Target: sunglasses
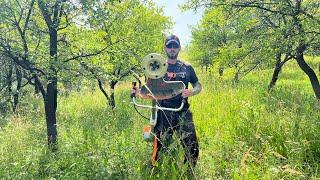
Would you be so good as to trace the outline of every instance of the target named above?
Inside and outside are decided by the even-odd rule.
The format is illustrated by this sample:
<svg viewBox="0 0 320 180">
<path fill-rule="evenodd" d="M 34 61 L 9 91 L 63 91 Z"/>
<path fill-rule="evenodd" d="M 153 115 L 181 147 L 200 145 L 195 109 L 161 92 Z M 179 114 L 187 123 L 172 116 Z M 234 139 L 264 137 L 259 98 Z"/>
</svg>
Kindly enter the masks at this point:
<svg viewBox="0 0 320 180">
<path fill-rule="evenodd" d="M 170 49 L 172 48 L 176 49 L 180 47 L 177 43 L 169 43 L 169 44 L 165 46 Z"/>
</svg>

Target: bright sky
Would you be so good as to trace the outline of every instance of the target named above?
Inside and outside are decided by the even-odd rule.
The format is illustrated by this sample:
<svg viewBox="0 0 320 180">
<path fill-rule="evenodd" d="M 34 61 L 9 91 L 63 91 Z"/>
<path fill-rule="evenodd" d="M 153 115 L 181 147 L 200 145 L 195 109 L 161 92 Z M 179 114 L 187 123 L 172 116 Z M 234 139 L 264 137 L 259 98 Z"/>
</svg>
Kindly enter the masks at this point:
<svg viewBox="0 0 320 180">
<path fill-rule="evenodd" d="M 164 13 L 166 16 L 170 16 L 175 24 L 171 33 L 176 34 L 179 38 L 183 49 L 191 40 L 191 27 L 189 26 L 193 26 L 196 25 L 201 18 L 203 12 L 197 12 L 196 15 L 193 11 L 181 12 L 181 11 L 177 5 L 182 4 L 186 2 L 186 0 L 154 0 L 154 1 L 158 6 L 163 7 L 164 7 Z"/>
</svg>

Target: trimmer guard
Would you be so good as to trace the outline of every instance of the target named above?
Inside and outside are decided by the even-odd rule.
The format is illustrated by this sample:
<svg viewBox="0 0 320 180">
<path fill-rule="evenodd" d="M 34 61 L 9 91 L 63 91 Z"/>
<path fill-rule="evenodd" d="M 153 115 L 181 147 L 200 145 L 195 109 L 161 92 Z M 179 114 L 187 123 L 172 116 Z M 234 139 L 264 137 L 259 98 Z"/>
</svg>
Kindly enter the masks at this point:
<svg viewBox="0 0 320 180">
<path fill-rule="evenodd" d="M 162 107 L 158 105 L 157 100 L 160 100 L 169 99 L 178 95 L 185 89 L 185 84 L 181 81 L 164 81 L 163 78 L 159 78 L 161 79 L 148 79 L 146 85 L 143 85 L 139 93 L 141 98 L 146 99 L 151 99 L 152 101 L 152 105 L 148 105 L 138 104 L 136 101 L 135 97 L 132 98 L 134 104 L 139 107 L 152 109 L 150 119 L 150 124 L 152 128 L 156 125 L 157 119 L 157 111 L 160 110 L 174 111 L 175 112 L 179 111 L 183 108 L 184 104 L 184 101 L 182 102 L 180 107 L 178 108 L 174 108 Z"/>
<path fill-rule="evenodd" d="M 141 98 L 146 99 L 160 100 L 169 99 L 178 95 L 182 93 L 185 88 L 185 84 L 181 81 L 166 81 L 162 79 L 164 78 L 154 79 L 148 78 L 146 84 L 141 87 L 140 94 Z"/>
</svg>

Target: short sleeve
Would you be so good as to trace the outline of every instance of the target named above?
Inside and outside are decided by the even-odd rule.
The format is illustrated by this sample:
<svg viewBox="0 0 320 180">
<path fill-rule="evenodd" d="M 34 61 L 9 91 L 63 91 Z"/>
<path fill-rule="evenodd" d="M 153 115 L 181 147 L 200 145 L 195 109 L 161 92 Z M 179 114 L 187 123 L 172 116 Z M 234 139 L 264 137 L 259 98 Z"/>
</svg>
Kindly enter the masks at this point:
<svg viewBox="0 0 320 180">
<path fill-rule="evenodd" d="M 188 65 L 188 69 L 190 76 L 190 83 L 194 84 L 198 82 L 198 78 L 193 67 L 190 65 L 189 67 Z"/>
</svg>

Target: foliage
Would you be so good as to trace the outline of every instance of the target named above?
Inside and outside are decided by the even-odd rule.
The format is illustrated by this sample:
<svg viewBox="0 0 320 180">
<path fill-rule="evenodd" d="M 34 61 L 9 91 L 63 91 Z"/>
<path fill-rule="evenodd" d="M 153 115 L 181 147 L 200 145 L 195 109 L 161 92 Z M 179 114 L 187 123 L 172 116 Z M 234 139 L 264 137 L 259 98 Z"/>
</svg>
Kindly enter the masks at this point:
<svg viewBox="0 0 320 180">
<path fill-rule="evenodd" d="M 140 71 L 139 61 L 147 54 L 153 52 L 160 52 L 162 47 L 163 37 L 164 30 L 169 27 L 169 20 L 161 14 L 163 13 L 157 9 L 154 4 L 149 4 L 147 6 L 136 0 L 134 1 L 126 1 L 119 3 L 104 3 L 95 9 L 88 10 L 88 14 L 87 23 L 90 27 L 90 29 L 85 30 L 79 34 L 76 38 L 81 40 L 74 46 L 78 49 L 83 49 L 94 50 L 105 47 L 104 53 L 101 53 L 100 55 L 93 58 L 84 60 L 85 63 L 92 67 L 99 78 L 107 80 L 109 84 L 120 81 L 125 77 L 131 74 L 130 70 Z M 95 38 L 87 35 L 88 31 L 95 34 Z"/>
<path fill-rule="evenodd" d="M 196 39 L 191 46 L 195 48 L 191 53 L 198 52 L 200 45 L 205 52 L 201 53 L 203 57 L 199 60 L 215 59 L 218 64 L 235 68 L 235 73 L 234 78 L 237 82 L 240 74 L 246 75 L 249 72 L 258 67 L 262 68 L 267 67 L 270 61 L 274 58 L 275 69 L 269 86 L 269 90 L 274 86 L 283 65 L 291 59 L 296 59 L 300 67 L 306 74 L 309 78 L 317 99 L 320 99 L 320 85 L 317 76 L 312 68 L 306 63 L 304 54 L 317 54 L 320 34 L 319 29 L 320 25 L 319 2 L 311 0 L 303 2 L 299 0 L 285 1 L 287 0 L 275 1 L 241 1 L 233 0 L 225 1 L 215 0 L 211 1 L 203 0 L 190 0 L 182 7 L 186 9 L 196 9 L 200 7 L 205 7 L 206 12 L 198 28 L 194 30 L 193 35 Z M 204 57 L 210 54 L 210 57 Z M 197 58 L 198 54 L 194 57 Z"/>
<path fill-rule="evenodd" d="M 318 145 L 319 129 L 319 106 L 313 97 L 312 92 L 308 86 L 308 80 L 301 71 L 296 70 L 297 64 L 290 62 L 284 69 L 283 77 L 279 82 L 279 88 L 270 94 L 266 93 L 263 87 L 268 83 L 265 79 L 266 74 L 270 73 L 271 69 L 252 73 L 245 77 L 239 85 L 232 84 L 232 77 L 227 75 L 222 78 L 213 79 L 205 73 L 198 73 L 204 89 L 200 94 L 189 99 L 194 116 L 197 134 L 200 141 L 200 157 L 194 173 L 197 179 L 224 178 L 271 179 L 318 178 L 319 149 Z M 151 145 L 143 141 L 142 128 L 147 122 L 136 113 L 129 101 L 129 83 L 119 86 L 116 90 L 116 97 L 119 103 L 114 115 L 110 109 L 106 108 L 102 95 L 98 92 L 81 92 L 81 98 L 78 92 L 74 92 L 67 97 L 60 98 L 58 116 L 60 120 L 59 127 L 60 136 L 59 143 L 59 152 L 53 153 L 47 151 L 46 143 L 42 137 L 46 136 L 45 132 L 42 112 L 41 99 L 30 99 L 29 106 L 18 114 L 7 118 L 0 131 L 0 177 L 20 179 L 33 178 L 68 178 L 145 179 L 151 179 L 186 178 L 181 149 L 177 140 L 170 147 L 169 153 L 163 154 L 165 158 L 163 163 L 153 170 L 148 165 L 152 149 Z M 144 115 L 148 115 L 148 111 L 141 110 Z"/>
</svg>

